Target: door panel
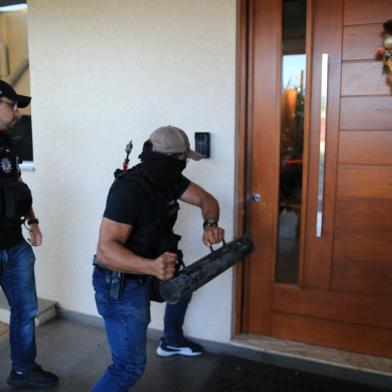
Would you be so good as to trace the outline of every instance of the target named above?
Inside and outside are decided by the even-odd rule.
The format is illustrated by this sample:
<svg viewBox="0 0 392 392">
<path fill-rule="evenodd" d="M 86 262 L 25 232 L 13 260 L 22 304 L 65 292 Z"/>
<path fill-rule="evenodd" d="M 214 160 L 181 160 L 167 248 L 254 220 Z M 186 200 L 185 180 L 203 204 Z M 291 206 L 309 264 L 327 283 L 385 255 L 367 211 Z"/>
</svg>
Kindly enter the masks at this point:
<svg viewBox="0 0 392 392">
<path fill-rule="evenodd" d="M 374 129 L 382 130 L 383 129 L 391 129 L 392 119 L 392 96 L 373 96 L 371 97 L 342 97 L 341 102 L 341 115 L 340 128 L 347 130 L 351 129 L 356 130 L 365 129 L 369 130 Z"/>
<path fill-rule="evenodd" d="M 347 322 L 375 327 L 392 328 L 392 312 L 390 312 L 392 304 L 392 298 L 382 298 L 375 296 L 353 293 L 348 293 L 318 290 L 304 290 L 281 286 L 275 286 L 273 290 L 273 309 L 277 312 L 281 313 L 296 314 L 316 318 Z"/>
<path fill-rule="evenodd" d="M 385 83 L 385 75 L 380 72 L 380 61 L 362 61 L 360 62 L 353 62 L 343 63 L 342 70 L 342 89 L 341 96 L 350 95 L 389 95 L 392 88 Z M 366 75 L 366 77 L 362 76 Z"/>
<path fill-rule="evenodd" d="M 386 85 L 381 63 L 374 60 L 374 53 L 381 40 L 382 24 L 387 13 L 392 14 L 392 2 L 377 0 L 308 0 L 307 51 L 303 176 L 303 193 L 299 229 L 293 235 L 300 236 L 300 265 L 299 278 L 297 284 L 282 284 L 275 280 L 279 215 L 283 206 L 279 203 L 281 125 L 287 121 L 287 111 L 281 120 L 281 91 L 290 92 L 281 84 L 282 38 L 282 9 L 284 0 L 249 0 L 250 8 L 248 103 L 248 133 L 249 195 L 259 193 L 262 200 L 258 203 L 249 200 L 247 207 L 247 226 L 255 243 L 256 250 L 245 265 L 246 293 L 244 332 L 300 341 L 361 352 L 392 357 L 392 209 L 392 109 L 391 89 Z M 324 53 L 328 54 L 328 68 L 326 116 L 322 115 L 321 88 L 321 60 Z M 315 235 L 320 193 L 323 197 L 323 223 L 321 235 Z M 324 123 L 326 127 L 325 150 L 325 168 L 320 173 L 320 150 Z M 324 191 L 319 193 L 320 177 L 324 182 Z"/>
<path fill-rule="evenodd" d="M 349 26 L 345 26 L 343 30 L 343 60 L 374 60 L 375 56 L 375 49 L 382 44 L 382 38 L 379 32 L 383 31 L 382 23 L 377 23 L 371 24 Z"/>
<path fill-rule="evenodd" d="M 366 326 L 338 321 L 320 319 L 281 313 L 274 313 L 272 319 L 272 332 L 274 337 L 298 341 L 303 341 L 303 335 L 308 343 L 331 347 L 338 347 L 350 351 L 359 351 L 368 353 L 374 355 L 379 355 L 387 357 L 391 355 L 391 349 L 392 339 L 390 329 L 386 329 Z"/>
<path fill-rule="evenodd" d="M 387 165 L 392 165 L 392 131 L 341 131 L 339 141 L 339 164 L 346 164 L 371 165 L 378 165 L 382 164 Z"/>
<path fill-rule="evenodd" d="M 344 15 L 344 24 L 347 25 L 361 24 L 378 23 L 387 19 L 388 19 L 388 15 L 392 15 L 392 2 L 389 0 L 345 0 Z"/>
<path fill-rule="evenodd" d="M 392 171 L 390 167 L 386 165 L 381 166 L 341 165 L 338 172 L 338 183 L 337 196 L 340 198 L 363 198 L 386 199 L 390 199 L 392 195 Z"/>
<path fill-rule="evenodd" d="M 391 309 L 392 302 L 392 287 L 391 283 L 392 279 L 392 274 L 391 261 L 388 262 L 382 263 L 377 263 L 373 261 L 369 262 L 335 261 L 332 278 L 332 290 L 357 293 L 372 294 L 380 296 L 383 298 L 391 298 L 391 302 L 388 308 Z M 385 251 L 392 252 L 392 246 L 387 247 L 386 249 L 381 246 L 379 247 Z M 387 313 L 380 313 L 381 319 L 386 318 L 388 313 L 392 313 L 388 310 Z"/>
<path fill-rule="evenodd" d="M 343 21 L 343 0 L 328 1 L 316 0 L 313 3 L 313 22 L 314 30 L 311 38 L 313 47 L 312 53 L 310 113 L 309 139 L 308 192 L 306 211 L 306 220 L 304 272 L 303 286 L 307 288 L 329 290 L 331 277 L 333 231 L 334 221 L 338 146 L 340 99 L 342 25 Z M 322 236 L 320 238 L 316 237 L 316 232 L 319 178 L 320 172 L 319 165 L 320 161 L 321 91 L 321 61 L 323 52 L 329 55 L 328 66 L 328 98 L 326 111 L 327 115 L 326 124 L 326 139 L 325 146 L 326 154 L 324 174 L 323 211 Z"/>
<path fill-rule="evenodd" d="M 338 261 L 351 262 L 386 263 L 392 271 L 392 243 L 391 239 L 392 227 L 392 200 L 358 199 L 339 199 L 337 205 L 335 236 L 334 251 L 334 260 Z M 336 280 L 337 275 L 334 262 L 334 275 Z M 385 275 L 380 275 L 380 279 L 385 279 Z M 371 280 L 375 286 L 379 283 Z"/>
<path fill-rule="evenodd" d="M 259 304 L 257 312 L 249 311 L 248 328 L 256 334 L 270 335 L 271 297 L 271 286 L 274 267 L 270 260 L 275 258 L 277 214 L 279 159 L 278 147 L 279 143 L 279 110 L 280 96 L 277 88 L 279 79 L 264 76 L 279 74 L 280 44 L 280 19 L 274 16 L 281 11 L 281 2 L 276 0 L 264 2 L 256 1 L 252 2 L 251 10 L 254 20 L 253 25 L 253 63 L 256 65 L 253 70 L 252 85 L 256 86 L 251 93 L 253 97 L 250 103 L 250 110 L 253 114 L 251 121 L 251 126 L 255 131 L 250 134 L 250 145 L 255 146 L 250 159 L 258 164 L 252 164 L 251 183 L 252 193 L 261 193 L 261 202 L 253 202 L 249 205 L 250 229 L 254 241 L 261 251 L 250 257 L 248 276 L 249 282 L 248 306 Z M 263 225 L 258 224 L 263 221 Z"/>
</svg>

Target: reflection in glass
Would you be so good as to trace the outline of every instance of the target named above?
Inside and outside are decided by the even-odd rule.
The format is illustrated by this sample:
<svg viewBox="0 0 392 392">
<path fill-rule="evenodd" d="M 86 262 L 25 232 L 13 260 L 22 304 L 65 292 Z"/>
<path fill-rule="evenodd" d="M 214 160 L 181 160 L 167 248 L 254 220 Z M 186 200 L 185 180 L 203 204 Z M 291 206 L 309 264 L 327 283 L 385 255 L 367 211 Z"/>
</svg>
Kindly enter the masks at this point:
<svg viewBox="0 0 392 392">
<path fill-rule="evenodd" d="M 282 111 L 280 153 L 279 223 L 276 274 L 276 282 L 297 283 L 298 279 L 300 239 L 300 227 L 302 192 L 302 176 L 304 121 L 306 54 L 306 0 L 283 0 L 283 42 L 282 65 Z"/>
</svg>

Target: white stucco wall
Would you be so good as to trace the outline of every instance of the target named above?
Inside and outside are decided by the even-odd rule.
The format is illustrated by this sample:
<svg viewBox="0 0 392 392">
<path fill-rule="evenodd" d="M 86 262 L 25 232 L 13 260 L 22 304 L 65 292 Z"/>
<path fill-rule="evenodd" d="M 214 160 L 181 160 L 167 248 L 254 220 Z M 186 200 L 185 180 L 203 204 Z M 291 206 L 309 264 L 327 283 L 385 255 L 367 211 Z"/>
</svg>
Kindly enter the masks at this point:
<svg viewBox="0 0 392 392">
<path fill-rule="evenodd" d="M 229 240 L 233 234 L 234 184 L 235 72 L 236 0 L 29 0 L 29 40 L 35 167 L 35 172 L 23 174 L 25 181 L 30 184 L 35 196 L 34 204 L 44 237 L 44 244 L 36 250 L 38 291 L 40 296 L 58 301 L 62 308 L 96 316 L 91 279 L 91 260 L 96 248 L 98 230 L 108 189 L 113 179 L 113 171 L 123 160 L 125 146 L 131 138 L 135 144 L 131 162 L 135 164 L 143 142 L 157 126 L 171 124 L 184 128 L 193 142 L 194 131 L 209 131 L 212 135 L 212 159 L 190 163 L 185 174 L 215 195 L 221 203 L 221 224 L 225 227 Z M 233 308 L 233 273 L 228 271 L 195 294 L 187 316 L 186 331 L 191 336 L 217 341 L 228 341 L 231 336 Z M 202 222 L 199 210 L 183 204 L 177 229 L 183 236 L 182 246 L 187 260 L 192 262 L 208 250 L 201 244 Z M 162 328 L 163 305 L 153 304 L 151 328 Z"/>
</svg>

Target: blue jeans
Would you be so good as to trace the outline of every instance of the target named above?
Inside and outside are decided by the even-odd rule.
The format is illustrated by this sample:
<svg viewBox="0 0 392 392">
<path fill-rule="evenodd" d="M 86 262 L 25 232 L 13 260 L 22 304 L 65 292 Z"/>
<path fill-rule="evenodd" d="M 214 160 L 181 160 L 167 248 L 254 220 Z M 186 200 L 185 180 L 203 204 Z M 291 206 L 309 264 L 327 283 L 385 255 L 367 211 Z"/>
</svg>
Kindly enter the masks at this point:
<svg viewBox="0 0 392 392">
<path fill-rule="evenodd" d="M 182 300 L 176 304 L 167 304 L 166 306 L 164 320 L 164 338 L 167 344 L 173 346 L 180 346 L 184 336 L 182 327 L 184 322 L 186 310 L 191 299 L 191 295 Z"/>
<path fill-rule="evenodd" d="M 0 284 L 5 294 L 11 309 L 9 333 L 11 351 L 12 369 L 16 371 L 27 371 L 36 366 L 35 322 L 34 320 L 37 313 L 37 300 L 34 271 L 35 257 L 31 246 L 24 240 L 16 246 L 4 250 L 0 250 Z"/>
<path fill-rule="evenodd" d="M 141 377 L 146 367 L 146 343 L 147 327 L 150 320 L 149 284 L 136 279 L 127 279 L 125 283 L 122 297 L 118 299 L 111 298 L 109 294 L 110 286 L 106 279 L 106 273 L 95 269 L 93 275 L 93 284 L 95 291 L 95 298 L 98 311 L 104 319 L 107 337 L 111 350 L 113 363 L 107 369 L 103 376 L 93 388 L 92 392 L 127 392 Z"/>
</svg>

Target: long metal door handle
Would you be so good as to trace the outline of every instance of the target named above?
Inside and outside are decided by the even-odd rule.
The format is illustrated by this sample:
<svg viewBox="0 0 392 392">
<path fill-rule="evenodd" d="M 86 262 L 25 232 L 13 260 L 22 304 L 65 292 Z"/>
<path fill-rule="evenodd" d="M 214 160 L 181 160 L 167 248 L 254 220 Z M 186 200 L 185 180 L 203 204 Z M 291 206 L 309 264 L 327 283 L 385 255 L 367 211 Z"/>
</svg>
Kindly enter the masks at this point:
<svg viewBox="0 0 392 392">
<path fill-rule="evenodd" d="M 322 55 L 321 78 L 320 122 L 320 140 L 319 163 L 318 184 L 317 207 L 316 232 L 316 237 L 321 238 L 323 231 L 323 219 L 324 197 L 325 166 L 325 161 L 326 157 L 325 153 L 326 149 L 326 132 L 327 110 L 328 82 L 328 54 L 324 53 Z"/>
</svg>

